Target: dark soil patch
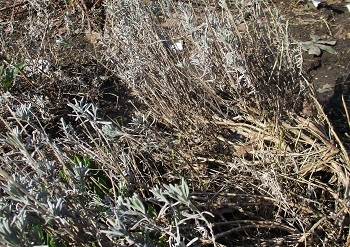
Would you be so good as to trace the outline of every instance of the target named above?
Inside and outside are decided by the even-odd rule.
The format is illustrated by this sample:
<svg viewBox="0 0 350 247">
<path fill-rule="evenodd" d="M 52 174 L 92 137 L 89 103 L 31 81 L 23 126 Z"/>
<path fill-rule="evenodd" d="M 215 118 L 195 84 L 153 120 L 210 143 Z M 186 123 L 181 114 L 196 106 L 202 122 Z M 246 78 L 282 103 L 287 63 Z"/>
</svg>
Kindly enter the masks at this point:
<svg viewBox="0 0 350 247">
<path fill-rule="evenodd" d="M 336 40 L 337 42 L 334 48 L 338 54 L 331 54 L 324 51 L 320 56 L 310 55 L 306 52 L 303 53 L 304 61 L 303 67 L 304 71 L 314 88 L 318 99 L 339 133 L 346 139 L 349 129 L 342 99 L 343 96 L 348 108 L 350 105 L 350 76 L 349 78 L 350 60 L 350 13 L 346 6 L 346 1 L 340 0 L 330 0 L 325 3 L 320 4 L 317 9 L 313 7 L 306 8 L 305 3 L 296 4 L 297 1 L 284 1 L 274 1 L 282 17 L 289 21 L 289 31 L 294 42 L 303 42 L 311 40 L 310 34 L 318 35 L 325 40 Z"/>
</svg>

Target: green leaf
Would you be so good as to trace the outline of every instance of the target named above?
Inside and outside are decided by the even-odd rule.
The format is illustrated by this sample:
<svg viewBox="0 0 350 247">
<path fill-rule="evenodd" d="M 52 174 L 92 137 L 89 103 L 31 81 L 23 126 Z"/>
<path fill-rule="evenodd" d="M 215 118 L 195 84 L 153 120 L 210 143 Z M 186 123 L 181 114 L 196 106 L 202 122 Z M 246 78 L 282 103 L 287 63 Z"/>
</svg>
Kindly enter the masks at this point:
<svg viewBox="0 0 350 247">
<path fill-rule="evenodd" d="M 13 76 L 13 70 L 8 70 L 6 73 L 5 77 L 1 80 L 3 89 L 4 91 L 8 91 L 8 89 L 12 86 L 13 78 L 14 74 Z"/>
<path fill-rule="evenodd" d="M 83 160 L 84 164 L 88 166 L 89 168 L 93 168 L 90 166 L 92 166 L 91 162 L 89 158 L 85 156 L 83 156 Z"/>
<path fill-rule="evenodd" d="M 148 215 L 150 218 L 155 218 L 157 217 L 157 213 L 153 205 L 148 205 L 147 209 Z"/>
<path fill-rule="evenodd" d="M 77 165 L 82 163 L 81 159 L 77 156 L 74 156 L 74 163 L 77 164 Z"/>
<path fill-rule="evenodd" d="M 44 233 L 42 227 L 38 226 L 35 226 L 36 230 L 38 234 L 41 239 L 44 239 Z"/>
<path fill-rule="evenodd" d="M 69 183 L 69 179 L 70 180 L 68 175 L 62 170 L 60 170 L 59 173 L 61 178 L 64 182 Z"/>
<path fill-rule="evenodd" d="M 102 187 L 107 188 L 108 188 L 108 184 L 107 183 L 103 178 L 99 176 L 98 178 L 97 176 L 97 180 L 100 185 L 102 185 Z"/>
<path fill-rule="evenodd" d="M 16 65 L 16 68 L 13 69 L 13 73 L 16 75 L 20 72 L 18 71 L 24 68 L 26 64 L 23 62 L 21 62 Z"/>
<path fill-rule="evenodd" d="M 56 245 L 55 240 L 52 235 L 48 233 L 46 237 L 46 244 L 50 247 L 56 247 L 59 245 Z"/>
<path fill-rule="evenodd" d="M 337 54 L 337 53 L 331 46 L 325 45 L 317 44 L 318 48 L 323 50 L 326 51 L 331 54 Z"/>
</svg>

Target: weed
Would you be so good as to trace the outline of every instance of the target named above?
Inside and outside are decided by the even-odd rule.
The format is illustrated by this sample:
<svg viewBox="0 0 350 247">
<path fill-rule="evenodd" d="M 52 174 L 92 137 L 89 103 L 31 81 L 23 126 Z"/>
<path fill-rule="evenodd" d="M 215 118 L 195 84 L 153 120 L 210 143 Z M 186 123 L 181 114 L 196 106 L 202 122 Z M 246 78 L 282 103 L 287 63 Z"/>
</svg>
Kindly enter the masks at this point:
<svg viewBox="0 0 350 247">
<path fill-rule="evenodd" d="M 19 72 L 19 70 L 23 69 L 25 65 L 26 64 L 21 62 L 13 66 L 10 64 L 3 63 L 0 67 L 0 80 L 2 87 L 2 88 L 5 92 L 9 90 L 11 87 L 15 78 L 15 77 Z"/>
<path fill-rule="evenodd" d="M 336 45 L 336 41 L 330 41 L 322 40 L 320 36 L 316 35 L 310 35 L 310 36 L 312 40 L 311 41 L 303 42 L 302 41 L 301 46 L 304 51 L 308 51 L 309 54 L 314 54 L 312 55 L 320 56 L 322 53 L 322 51 L 326 51 L 329 53 L 333 54 L 337 54 L 335 50 L 331 47 L 335 45 Z"/>
</svg>

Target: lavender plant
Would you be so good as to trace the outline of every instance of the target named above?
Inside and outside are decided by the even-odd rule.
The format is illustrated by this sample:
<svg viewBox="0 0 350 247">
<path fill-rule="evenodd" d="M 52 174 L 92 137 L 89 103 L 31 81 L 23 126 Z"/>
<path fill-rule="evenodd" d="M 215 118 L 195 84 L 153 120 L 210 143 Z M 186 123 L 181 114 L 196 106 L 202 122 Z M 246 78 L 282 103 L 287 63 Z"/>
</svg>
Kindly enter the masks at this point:
<svg viewBox="0 0 350 247">
<path fill-rule="evenodd" d="M 113 218 L 107 219 L 109 226 L 109 230 L 102 230 L 102 233 L 108 234 L 112 238 L 119 238 L 118 243 L 121 244 L 123 240 L 132 245 L 141 246 L 158 245 L 160 240 L 172 246 L 190 246 L 198 241 L 202 237 L 201 241 L 207 241 L 211 242 L 216 246 L 214 234 L 211 223 L 206 217 L 214 217 L 208 212 L 202 212 L 193 205 L 189 197 L 189 189 L 187 184 L 183 178 L 181 185 L 164 185 L 164 190 L 158 187 L 149 190 L 154 196 L 147 199 L 147 205 L 142 201 L 139 195 L 135 194 L 130 197 L 119 197 L 114 212 Z M 195 234 L 192 227 L 195 227 Z"/>
</svg>

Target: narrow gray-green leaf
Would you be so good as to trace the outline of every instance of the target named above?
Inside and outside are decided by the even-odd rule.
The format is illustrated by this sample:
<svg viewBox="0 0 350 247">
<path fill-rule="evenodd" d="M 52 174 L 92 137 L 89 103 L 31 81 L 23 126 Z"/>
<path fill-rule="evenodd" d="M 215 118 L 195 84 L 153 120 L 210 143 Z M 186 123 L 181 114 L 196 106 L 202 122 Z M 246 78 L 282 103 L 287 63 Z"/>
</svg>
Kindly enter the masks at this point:
<svg viewBox="0 0 350 247">
<path fill-rule="evenodd" d="M 320 47 L 318 48 L 328 52 L 329 53 L 333 54 L 337 54 L 337 53 L 331 46 L 318 44 L 317 46 Z"/>
<path fill-rule="evenodd" d="M 320 40 L 316 42 L 317 44 L 332 45 L 332 46 L 336 45 L 337 41 L 330 41 Z"/>
<path fill-rule="evenodd" d="M 320 36 L 311 34 L 310 36 L 313 41 L 316 42 L 320 40 L 321 39 Z"/>
<path fill-rule="evenodd" d="M 308 51 L 314 44 L 313 42 L 309 41 L 307 42 L 303 42 L 301 43 L 301 47 L 304 51 Z"/>
<path fill-rule="evenodd" d="M 321 49 L 317 46 L 312 46 L 308 51 L 309 54 L 313 54 L 317 56 L 320 56 L 321 54 Z"/>
</svg>

